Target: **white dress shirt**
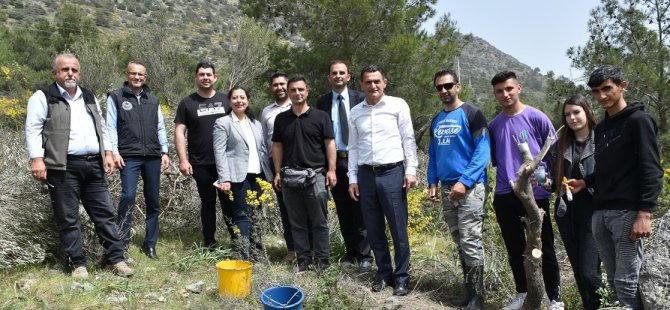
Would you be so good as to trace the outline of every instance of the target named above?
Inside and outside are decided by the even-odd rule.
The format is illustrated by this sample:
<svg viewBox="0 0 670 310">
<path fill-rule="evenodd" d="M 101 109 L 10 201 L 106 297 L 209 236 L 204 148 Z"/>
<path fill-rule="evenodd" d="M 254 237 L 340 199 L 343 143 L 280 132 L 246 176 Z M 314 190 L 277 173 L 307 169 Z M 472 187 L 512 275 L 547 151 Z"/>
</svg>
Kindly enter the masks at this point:
<svg viewBox="0 0 670 310">
<path fill-rule="evenodd" d="M 275 102 L 268 106 L 263 109 L 260 120 L 263 132 L 264 140 L 266 146 L 266 150 L 268 150 L 268 157 L 272 155 L 271 153 L 272 147 L 272 136 L 274 128 L 274 123 L 276 116 L 280 113 L 290 109 L 291 107 L 291 102 L 289 101 L 287 105 L 281 106 Z"/>
<path fill-rule="evenodd" d="M 59 85 L 56 84 L 59 91 L 70 106 L 71 117 L 69 138 L 67 154 L 72 155 L 81 155 L 96 154 L 100 153 L 98 139 L 93 118 L 88 111 L 86 107 L 81 89 L 78 86 L 74 97 L 71 97 L 68 92 Z M 44 93 L 38 90 L 29 98 L 27 106 L 26 127 L 27 152 L 30 158 L 44 157 L 45 150 L 42 145 L 42 133 L 48 112 L 48 107 L 46 97 Z M 110 145 L 100 107 L 96 98 L 96 102 L 101 122 L 101 127 L 103 134 L 103 146 L 105 150 L 112 150 Z"/>
<path fill-rule="evenodd" d="M 402 98 L 384 95 L 376 105 L 371 105 L 365 100 L 351 109 L 349 121 L 349 145 L 348 168 L 349 184 L 357 183 L 357 176 L 359 165 L 378 165 L 389 164 L 404 161 L 405 175 L 415 175 L 418 164 L 415 141 L 409 106 Z"/>
<path fill-rule="evenodd" d="M 350 110 L 350 104 L 348 88 L 345 88 L 341 94 L 333 90 L 332 92 L 331 109 L 331 119 L 333 123 L 333 128 L 335 137 L 336 147 L 337 151 L 348 151 L 348 145 L 343 143 L 339 114 L 339 101 L 337 98 L 340 94 L 343 98 L 343 103 L 345 107 L 344 113 L 348 114 Z"/>
</svg>

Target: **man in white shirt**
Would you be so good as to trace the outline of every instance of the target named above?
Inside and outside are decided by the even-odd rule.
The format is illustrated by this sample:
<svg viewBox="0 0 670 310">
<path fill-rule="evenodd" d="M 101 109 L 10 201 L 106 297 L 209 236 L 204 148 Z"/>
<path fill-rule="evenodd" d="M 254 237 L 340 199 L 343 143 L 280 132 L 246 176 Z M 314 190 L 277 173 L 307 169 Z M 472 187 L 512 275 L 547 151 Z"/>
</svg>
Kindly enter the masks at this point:
<svg viewBox="0 0 670 310">
<path fill-rule="evenodd" d="M 291 101 L 288 96 L 287 87 L 288 78 L 286 73 L 282 72 L 276 72 L 271 75 L 270 80 L 271 91 L 276 101 L 265 107 L 262 111 L 260 119 L 265 143 L 269 158 L 263 159 L 267 161 L 272 169 L 272 173 L 277 173 L 274 169 L 274 165 L 272 161 L 272 136 L 274 129 L 274 124 L 276 116 L 280 113 L 291 109 Z M 291 226 L 285 204 L 283 200 L 283 192 L 275 189 L 276 196 L 281 218 L 283 231 L 283 236 L 286 243 L 288 252 L 283 261 L 291 263 L 296 259 L 293 239 L 291 231 Z M 273 174 L 269 179 L 275 179 Z"/>
<path fill-rule="evenodd" d="M 407 228 L 407 191 L 416 185 L 416 169 L 418 165 L 414 133 L 408 104 L 401 98 L 389 96 L 384 94 L 387 81 L 381 69 L 373 64 L 361 70 L 361 87 L 365 93 L 365 100 L 351 109 L 349 124 L 349 193 L 354 200 L 360 200 L 364 222 L 368 233 L 367 237 L 373 251 L 378 269 L 376 278 L 371 291 L 380 292 L 387 286 L 394 286 L 394 295 L 403 296 L 408 293 L 410 251 Z M 396 266 L 394 271 L 385 232 L 385 217 L 388 222 L 394 245 L 394 259 Z"/>
<path fill-rule="evenodd" d="M 34 179 L 47 184 L 56 223 L 63 248 L 73 269 L 72 276 L 76 278 L 88 278 L 87 261 L 84 254 L 80 223 L 79 208 L 80 201 L 92 221 L 99 239 L 105 250 L 105 259 L 117 275 L 130 276 L 133 272 L 124 261 L 124 251 L 114 219 L 114 210 L 105 173 L 112 174 L 114 166 L 110 145 L 99 104 L 91 92 L 78 86 L 80 79 L 80 64 L 73 54 L 61 54 L 54 59 L 52 73 L 56 82 L 35 92 L 28 101 L 26 123 L 25 127 L 27 148 L 31 163 L 31 172 Z"/>
</svg>

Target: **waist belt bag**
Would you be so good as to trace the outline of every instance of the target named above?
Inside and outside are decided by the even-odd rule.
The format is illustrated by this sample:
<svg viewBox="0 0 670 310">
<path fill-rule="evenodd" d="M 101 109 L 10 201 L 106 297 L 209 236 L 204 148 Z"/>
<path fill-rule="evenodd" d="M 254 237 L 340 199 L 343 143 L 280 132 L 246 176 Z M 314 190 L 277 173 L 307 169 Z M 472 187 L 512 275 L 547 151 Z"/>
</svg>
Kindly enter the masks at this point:
<svg viewBox="0 0 670 310">
<path fill-rule="evenodd" d="M 316 175 L 322 171 L 322 169 L 303 168 L 297 167 L 283 167 L 281 170 L 281 176 L 283 185 L 292 188 L 298 188 L 303 189 L 313 185 L 316 181 Z"/>
</svg>

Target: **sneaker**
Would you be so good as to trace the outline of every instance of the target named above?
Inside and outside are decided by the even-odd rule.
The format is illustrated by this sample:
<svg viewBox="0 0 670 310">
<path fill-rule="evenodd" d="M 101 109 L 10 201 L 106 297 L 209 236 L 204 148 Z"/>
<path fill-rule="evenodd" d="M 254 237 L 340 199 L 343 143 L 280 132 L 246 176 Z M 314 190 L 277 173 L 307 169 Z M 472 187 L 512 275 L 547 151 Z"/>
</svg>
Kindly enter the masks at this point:
<svg viewBox="0 0 670 310">
<path fill-rule="evenodd" d="M 521 309 L 524 303 L 527 293 L 517 293 L 512 302 L 503 308 L 503 310 L 517 310 Z"/>
<path fill-rule="evenodd" d="M 79 266 L 81 267 L 76 267 L 72 272 L 72 277 L 80 279 L 84 279 L 88 278 L 88 272 L 86 267 L 84 266 Z"/>
<path fill-rule="evenodd" d="M 548 307 L 548 310 L 564 310 L 564 303 L 560 301 L 551 300 Z"/>
<path fill-rule="evenodd" d="M 133 275 L 133 270 L 123 261 L 121 261 L 111 266 L 115 275 L 123 277 L 129 277 Z"/>
</svg>

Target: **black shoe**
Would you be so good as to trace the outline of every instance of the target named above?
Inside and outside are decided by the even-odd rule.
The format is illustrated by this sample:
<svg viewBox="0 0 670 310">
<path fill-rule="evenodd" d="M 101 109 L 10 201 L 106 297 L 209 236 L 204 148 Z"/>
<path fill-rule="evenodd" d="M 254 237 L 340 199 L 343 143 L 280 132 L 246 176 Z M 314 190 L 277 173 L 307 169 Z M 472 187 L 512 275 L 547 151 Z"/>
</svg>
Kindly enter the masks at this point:
<svg viewBox="0 0 670 310">
<path fill-rule="evenodd" d="M 362 261 L 359 266 L 359 271 L 362 273 L 366 273 L 372 271 L 372 266 L 370 261 Z"/>
<path fill-rule="evenodd" d="M 147 255 L 147 257 L 151 258 L 152 259 L 159 259 L 159 258 L 154 247 L 142 247 L 141 250 L 141 252 Z"/>
<path fill-rule="evenodd" d="M 378 292 L 383 291 L 386 287 L 391 286 L 393 286 L 393 283 L 385 280 L 376 280 L 373 284 L 371 290 L 374 292 Z"/>
<path fill-rule="evenodd" d="M 409 291 L 408 290 L 407 283 L 397 283 L 394 288 L 393 295 L 399 296 L 403 296 L 407 295 Z"/>
<path fill-rule="evenodd" d="M 296 267 L 295 268 L 295 273 L 297 274 L 301 274 L 307 271 L 309 267 L 310 264 L 309 261 L 299 261 Z"/>
<path fill-rule="evenodd" d="M 315 271 L 320 275 L 330 266 L 329 262 L 327 260 L 325 261 L 318 261 L 315 267 Z"/>
</svg>

